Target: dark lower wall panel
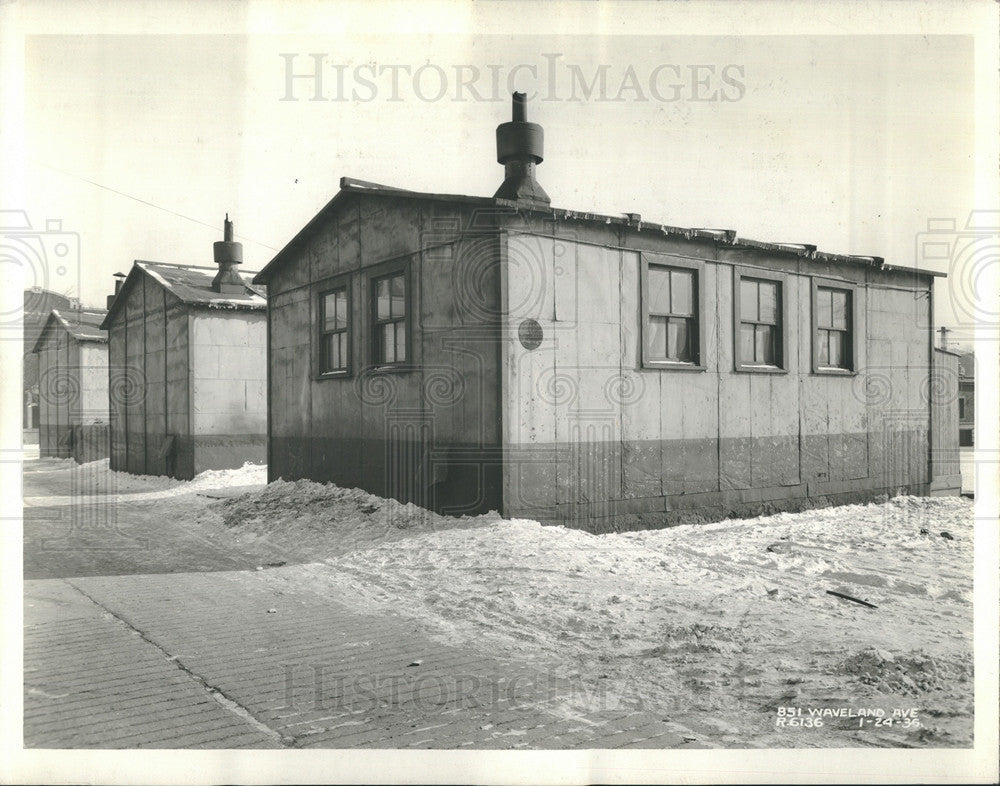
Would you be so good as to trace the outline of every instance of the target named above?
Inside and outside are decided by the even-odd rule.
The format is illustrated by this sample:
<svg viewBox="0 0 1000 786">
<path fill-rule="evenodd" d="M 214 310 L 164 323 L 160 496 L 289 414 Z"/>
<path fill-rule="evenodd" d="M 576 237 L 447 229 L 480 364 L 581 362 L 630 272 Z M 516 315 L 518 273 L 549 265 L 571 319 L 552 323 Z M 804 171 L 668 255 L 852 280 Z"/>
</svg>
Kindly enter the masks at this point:
<svg viewBox="0 0 1000 786">
<path fill-rule="evenodd" d="M 196 435 L 178 439 L 181 443 L 179 455 L 191 454 L 193 475 L 212 469 L 229 469 L 242 467 L 245 463 L 266 464 L 266 434 L 230 434 L 214 435 Z"/>
<path fill-rule="evenodd" d="M 85 463 L 106 458 L 110 456 L 110 428 L 108 424 L 92 424 L 88 425 L 53 425 L 40 427 L 40 457 L 72 458 L 78 463 Z"/>
<path fill-rule="evenodd" d="M 475 445 L 452 443 L 428 443 L 415 440 L 384 440 L 349 438 L 295 437 L 272 437 L 269 479 L 299 480 L 308 479 L 321 483 L 330 482 L 345 488 L 360 488 L 376 495 L 414 504 L 450 515 L 476 514 L 501 509 L 501 471 L 499 451 Z"/>
<path fill-rule="evenodd" d="M 67 425 L 43 424 L 39 427 L 40 445 L 40 457 L 67 458 L 71 456 L 72 434 L 71 427 Z"/>
<path fill-rule="evenodd" d="M 910 486 L 881 487 L 874 483 L 858 483 L 854 490 L 820 493 L 807 484 L 769 489 L 750 489 L 623 501 L 625 506 L 616 502 L 561 505 L 547 508 L 528 508 L 503 511 L 506 517 L 531 518 L 548 525 L 559 525 L 583 530 L 597 534 L 612 532 L 632 531 L 772 515 L 783 512 L 796 512 L 830 506 L 878 502 L 900 494 L 925 495 L 929 494 L 929 484 L 917 484 Z M 684 497 L 699 497 L 697 501 Z"/>
<path fill-rule="evenodd" d="M 80 464 L 107 458 L 110 454 L 110 428 L 108 424 L 74 425 L 72 435 L 72 457 Z"/>
<path fill-rule="evenodd" d="M 563 443 L 506 449 L 504 460 L 506 481 L 502 513 L 509 517 L 527 517 L 598 532 L 665 526 L 830 504 L 829 500 L 866 501 L 883 494 L 924 493 L 931 481 L 927 470 L 928 436 L 925 428 L 904 429 L 894 428 L 872 433 L 852 433 L 797 437 L 768 437 L 715 440 L 649 440 L 618 443 Z M 644 458 L 650 462 L 649 471 L 661 466 L 658 484 L 648 475 L 641 486 L 628 480 L 641 471 Z M 869 461 L 870 452 L 880 457 L 878 462 Z M 617 462 L 622 460 L 625 472 L 619 473 Z M 620 476 L 621 487 L 614 490 Z"/>
</svg>

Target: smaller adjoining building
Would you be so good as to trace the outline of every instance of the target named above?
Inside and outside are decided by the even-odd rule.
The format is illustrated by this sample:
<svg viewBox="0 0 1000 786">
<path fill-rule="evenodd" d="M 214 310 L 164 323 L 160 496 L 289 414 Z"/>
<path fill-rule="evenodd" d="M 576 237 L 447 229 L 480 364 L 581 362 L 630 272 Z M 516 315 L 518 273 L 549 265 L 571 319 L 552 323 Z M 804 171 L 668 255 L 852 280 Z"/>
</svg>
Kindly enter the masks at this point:
<svg viewBox="0 0 1000 786">
<path fill-rule="evenodd" d="M 186 480 L 205 470 L 239 467 L 245 462 L 264 463 L 266 452 L 266 291 L 249 283 L 253 273 L 240 274 L 236 268 L 242 261 L 242 244 L 233 241 L 233 225 L 226 217 L 224 240 L 214 243 L 215 268 L 137 260 L 111 301 L 103 327 L 108 330 L 110 368 L 111 468 L 137 474 L 166 475 Z"/>
<path fill-rule="evenodd" d="M 106 332 L 100 327 L 106 315 L 105 310 L 80 308 L 71 310 L 51 310 L 33 347 L 33 352 L 37 357 L 38 384 L 39 450 L 41 457 L 73 458 L 80 464 L 109 456 L 108 341 Z"/>
<path fill-rule="evenodd" d="M 974 447 L 975 417 L 974 405 L 975 385 L 975 357 L 973 353 L 969 352 L 959 356 L 958 363 L 959 368 L 958 372 L 959 376 L 958 393 L 959 443 L 961 447 Z"/>
<path fill-rule="evenodd" d="M 929 491 L 930 495 L 952 495 L 961 493 L 963 485 L 959 427 L 961 402 L 960 395 L 960 354 L 947 349 L 934 347 L 934 371 L 927 387 L 931 405 L 931 483 Z"/>
</svg>

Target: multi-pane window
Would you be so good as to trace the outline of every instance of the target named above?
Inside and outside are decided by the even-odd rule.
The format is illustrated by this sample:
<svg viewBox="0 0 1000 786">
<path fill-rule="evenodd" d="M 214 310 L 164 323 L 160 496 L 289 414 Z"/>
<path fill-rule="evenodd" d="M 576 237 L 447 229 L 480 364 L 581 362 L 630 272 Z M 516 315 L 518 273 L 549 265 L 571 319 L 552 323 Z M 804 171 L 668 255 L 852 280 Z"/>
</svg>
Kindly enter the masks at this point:
<svg viewBox="0 0 1000 786">
<path fill-rule="evenodd" d="M 645 327 L 646 356 L 647 360 L 698 363 L 697 286 L 696 271 L 691 269 L 652 265 L 648 266 L 646 299 L 647 309 L 647 323 Z"/>
<path fill-rule="evenodd" d="M 321 295 L 321 317 L 320 362 L 321 373 L 334 373 L 348 370 L 349 322 L 347 287 L 342 287 Z"/>
<path fill-rule="evenodd" d="M 847 370 L 852 369 L 852 346 L 851 291 L 819 286 L 816 291 L 817 361 L 819 367 Z"/>
<path fill-rule="evenodd" d="M 374 362 L 381 364 L 403 363 L 407 360 L 406 347 L 407 298 L 405 273 L 399 273 L 388 276 L 374 279 L 372 285 L 374 321 L 373 319 Z"/>
<path fill-rule="evenodd" d="M 740 313 L 739 338 L 739 356 L 741 364 L 771 366 L 778 366 L 782 365 L 781 348 L 781 285 L 778 281 L 742 277 L 740 281 L 739 309 Z"/>
</svg>

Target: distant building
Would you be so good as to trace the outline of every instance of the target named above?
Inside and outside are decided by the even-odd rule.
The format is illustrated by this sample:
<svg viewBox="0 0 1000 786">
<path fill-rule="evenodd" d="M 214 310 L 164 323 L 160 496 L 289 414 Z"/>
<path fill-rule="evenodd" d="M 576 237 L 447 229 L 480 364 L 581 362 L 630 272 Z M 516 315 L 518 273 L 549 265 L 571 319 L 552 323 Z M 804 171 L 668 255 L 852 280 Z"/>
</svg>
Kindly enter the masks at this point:
<svg viewBox="0 0 1000 786">
<path fill-rule="evenodd" d="M 72 304 L 69 297 L 38 287 L 33 287 L 23 292 L 23 372 L 22 376 L 23 388 L 23 429 L 39 428 L 38 356 L 33 351 L 42 329 L 48 320 L 53 310 L 68 312 Z"/>
<path fill-rule="evenodd" d="M 974 353 L 969 352 L 962 354 L 959 358 L 958 425 L 959 431 L 959 444 L 963 447 L 974 447 L 975 417 L 975 360 Z"/>
<path fill-rule="evenodd" d="M 250 285 L 252 273 L 240 274 L 235 267 L 242 262 L 242 245 L 233 241 L 232 226 L 227 217 L 224 240 L 214 244 L 216 268 L 137 260 L 111 302 L 103 327 L 108 330 L 112 375 L 121 381 L 111 389 L 111 468 L 138 474 L 168 475 L 186 480 L 205 470 L 238 467 L 247 461 L 264 462 L 266 445 L 266 302 L 264 289 Z"/>
<path fill-rule="evenodd" d="M 813 246 L 743 240 L 730 230 L 688 229 L 649 223 L 637 215 L 607 216 L 552 208 L 534 173 L 542 157 L 542 128 L 525 120 L 522 98 L 515 94 L 514 118 L 497 129 L 498 161 L 505 165 L 505 180 L 493 198 L 415 192 L 344 178 L 338 193 L 253 279 L 268 286 L 269 477 L 337 482 L 450 513 L 500 512 L 599 532 L 643 528 L 874 499 L 882 494 L 929 494 L 932 488 L 930 380 L 935 361 L 931 321 L 934 273 L 884 263 L 880 258 L 822 253 Z"/>
<path fill-rule="evenodd" d="M 932 494 L 953 494 L 961 491 L 963 484 L 961 460 L 959 422 L 960 410 L 960 354 L 947 349 L 935 347 L 935 361 L 934 376 L 929 386 L 932 409 L 931 455 L 932 459 Z"/>
<path fill-rule="evenodd" d="M 32 347 L 37 360 L 39 398 L 38 402 L 39 452 L 41 457 L 73 457 L 79 464 L 104 458 L 109 455 L 108 362 L 107 334 L 100 327 L 107 312 L 97 309 L 76 309 L 68 311 L 52 310 Z"/>
</svg>

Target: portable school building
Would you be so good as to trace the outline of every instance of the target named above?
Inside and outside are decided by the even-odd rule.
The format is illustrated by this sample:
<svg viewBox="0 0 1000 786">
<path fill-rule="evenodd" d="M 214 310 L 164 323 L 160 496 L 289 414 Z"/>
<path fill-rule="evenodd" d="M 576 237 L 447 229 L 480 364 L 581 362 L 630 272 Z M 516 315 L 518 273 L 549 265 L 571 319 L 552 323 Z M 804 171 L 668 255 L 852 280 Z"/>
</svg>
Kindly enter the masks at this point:
<svg viewBox="0 0 1000 786">
<path fill-rule="evenodd" d="M 39 333 L 33 348 L 37 361 L 39 437 L 39 453 L 41 457 L 74 458 L 79 464 L 109 457 L 108 433 L 109 423 L 108 382 L 108 341 L 106 332 L 100 327 L 106 314 L 105 310 L 76 308 L 60 310 L 51 310 Z"/>
<path fill-rule="evenodd" d="M 928 493 L 932 479 L 930 382 L 934 369 L 932 310 L 934 273 L 884 263 L 880 258 L 823 253 L 810 246 L 739 239 L 733 231 L 687 229 L 644 222 L 639 215 L 605 216 L 552 208 L 534 173 L 542 158 L 542 129 L 524 119 L 523 98 L 515 95 L 515 118 L 497 129 L 498 158 L 507 176 L 494 198 L 413 192 L 344 178 L 338 193 L 254 278 L 268 287 L 268 476 L 333 481 L 454 514 L 491 510 L 602 532 L 874 499 L 886 493 Z"/>
<path fill-rule="evenodd" d="M 266 450 L 266 302 L 264 290 L 250 284 L 251 273 L 238 273 L 236 267 L 242 260 L 242 246 L 232 240 L 232 224 L 226 219 L 225 240 L 215 243 L 216 268 L 136 260 L 111 302 L 103 327 L 108 330 L 111 366 L 119 380 L 111 395 L 111 469 L 188 479 L 205 470 L 238 467 L 246 462 L 263 463 Z"/>
</svg>

